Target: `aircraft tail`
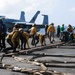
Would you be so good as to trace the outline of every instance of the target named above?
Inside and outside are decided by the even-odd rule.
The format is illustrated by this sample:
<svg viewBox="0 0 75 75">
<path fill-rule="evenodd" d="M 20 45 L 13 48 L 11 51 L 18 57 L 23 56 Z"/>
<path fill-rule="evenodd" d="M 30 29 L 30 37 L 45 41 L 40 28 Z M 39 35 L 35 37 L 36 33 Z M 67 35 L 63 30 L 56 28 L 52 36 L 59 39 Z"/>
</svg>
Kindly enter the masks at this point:
<svg viewBox="0 0 75 75">
<path fill-rule="evenodd" d="M 25 22 L 25 15 L 24 17 L 25 13 L 26 12 L 22 11 L 21 12 L 20 20 L 24 22 Z"/>
<path fill-rule="evenodd" d="M 30 21 L 29 23 L 34 23 L 37 17 L 40 12 L 41 11 L 37 11 L 36 13 Z"/>
<path fill-rule="evenodd" d="M 41 15 L 44 16 L 43 21 L 42 25 L 43 24 L 44 25 L 48 25 L 49 24 L 48 21 L 48 15 Z"/>
</svg>

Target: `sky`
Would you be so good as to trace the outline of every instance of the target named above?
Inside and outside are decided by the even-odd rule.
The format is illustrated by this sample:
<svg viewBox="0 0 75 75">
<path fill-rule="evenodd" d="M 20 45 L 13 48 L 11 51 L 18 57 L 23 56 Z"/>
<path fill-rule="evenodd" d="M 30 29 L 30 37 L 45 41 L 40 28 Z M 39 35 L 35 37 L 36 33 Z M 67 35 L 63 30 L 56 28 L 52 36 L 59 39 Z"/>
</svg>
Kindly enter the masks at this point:
<svg viewBox="0 0 75 75">
<path fill-rule="evenodd" d="M 21 10 L 22 11 L 26 12 L 25 13 L 25 17 L 26 21 L 30 21 L 33 16 L 36 12 L 37 11 L 39 10 L 40 12 L 40 14 L 39 14 L 35 23 L 40 24 L 42 24 L 43 20 L 43 18 L 42 14 L 44 14 L 48 15 L 49 19 L 49 24 L 53 22 L 55 25 L 55 26 L 63 24 L 65 24 L 67 27 L 69 23 L 70 24 L 74 26 L 75 24 L 75 0 L 1 0 L 0 3 L 0 16 L 6 16 L 4 17 L 15 19 L 19 19 L 20 17 Z"/>
</svg>

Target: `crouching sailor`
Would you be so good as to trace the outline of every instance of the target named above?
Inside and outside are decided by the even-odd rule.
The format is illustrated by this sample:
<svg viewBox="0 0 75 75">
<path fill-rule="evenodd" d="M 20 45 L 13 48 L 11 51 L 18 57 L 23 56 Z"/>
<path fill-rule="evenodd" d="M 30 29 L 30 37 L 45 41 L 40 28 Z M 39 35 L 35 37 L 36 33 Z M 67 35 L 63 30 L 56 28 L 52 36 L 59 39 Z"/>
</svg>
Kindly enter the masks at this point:
<svg viewBox="0 0 75 75">
<path fill-rule="evenodd" d="M 18 27 L 16 24 L 15 29 L 13 29 L 13 31 L 7 35 L 6 39 L 8 44 L 11 46 L 6 48 L 2 51 L 6 53 L 8 52 L 6 51 L 13 50 L 13 52 L 17 52 L 16 49 L 19 45 L 19 31 L 17 27 Z"/>
<path fill-rule="evenodd" d="M 45 38 L 46 38 L 44 34 L 38 33 L 37 32 L 37 37 L 38 35 L 39 39 L 41 46 L 46 45 L 46 41 Z"/>
<path fill-rule="evenodd" d="M 29 42 L 28 42 L 30 35 L 21 28 L 19 30 L 19 34 L 21 42 L 21 50 L 24 49 L 26 49 L 26 43 L 29 49 L 30 47 L 29 46 Z"/>
</svg>

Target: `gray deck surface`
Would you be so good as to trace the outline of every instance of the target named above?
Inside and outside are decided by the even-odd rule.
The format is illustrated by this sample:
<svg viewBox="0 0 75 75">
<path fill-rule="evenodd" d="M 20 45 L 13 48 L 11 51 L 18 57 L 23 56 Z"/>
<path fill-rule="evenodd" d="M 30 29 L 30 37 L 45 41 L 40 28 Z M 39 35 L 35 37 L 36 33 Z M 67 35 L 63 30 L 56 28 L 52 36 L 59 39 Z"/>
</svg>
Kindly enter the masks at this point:
<svg viewBox="0 0 75 75">
<path fill-rule="evenodd" d="M 20 57 L 24 58 L 29 59 L 33 57 L 38 54 L 44 54 L 44 53 L 48 55 L 54 55 L 52 56 L 48 56 L 40 57 L 42 56 L 35 58 L 35 60 L 40 61 L 53 61 L 48 64 L 51 65 L 55 65 L 70 66 L 75 66 L 75 46 L 60 46 L 58 47 L 53 48 L 49 49 L 46 49 L 38 51 L 31 52 L 30 55 L 19 55 L 16 57 Z M 39 66 L 35 66 L 31 64 L 19 62 L 15 60 L 11 57 L 4 57 L 3 59 L 3 63 L 7 64 L 11 64 L 16 66 L 28 68 L 33 68 L 34 69 L 39 68 Z M 75 73 L 75 68 L 73 67 L 74 68 L 70 67 L 71 68 L 65 67 L 49 67 L 51 66 L 47 67 L 52 70 L 59 71 L 57 72 L 71 73 Z M 2 69 L 0 69 L 0 73 L 2 73 L 0 75 L 27 75 L 25 74 L 16 72 L 12 72 L 8 70 Z M 60 42 L 61 41 L 57 38 L 55 38 L 55 42 L 54 43 Z M 31 48 L 35 47 L 33 46 L 31 46 L 31 40 L 30 38 L 29 43 Z M 47 44 L 50 44 L 49 39 L 46 39 Z M 66 62 L 64 61 L 68 62 L 70 63 L 58 63 L 59 62 Z M 39 44 L 36 46 L 40 46 L 40 42 Z M 0 54 L 1 55 L 4 53 L 2 52 Z M 8 43 L 7 46 L 9 46 Z M 61 54 L 62 56 L 63 57 L 60 56 Z M 57 63 L 55 62 L 56 60 L 57 62 Z M 54 56 L 57 55 L 56 57 Z M 70 57 L 65 57 L 68 56 Z"/>
</svg>

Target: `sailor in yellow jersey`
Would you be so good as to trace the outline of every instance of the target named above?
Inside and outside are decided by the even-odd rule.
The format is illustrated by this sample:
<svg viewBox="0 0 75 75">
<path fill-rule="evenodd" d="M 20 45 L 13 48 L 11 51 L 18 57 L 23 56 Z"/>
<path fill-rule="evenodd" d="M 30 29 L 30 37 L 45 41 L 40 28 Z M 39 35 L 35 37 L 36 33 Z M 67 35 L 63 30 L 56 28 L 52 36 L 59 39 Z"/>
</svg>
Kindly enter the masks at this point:
<svg viewBox="0 0 75 75">
<path fill-rule="evenodd" d="M 38 33 L 37 32 L 37 37 L 38 35 L 39 39 L 41 46 L 46 45 L 46 39 L 44 38 L 46 38 L 44 34 Z"/>
<path fill-rule="evenodd" d="M 12 43 L 11 39 L 13 35 L 15 32 L 16 31 L 13 31 L 7 35 L 6 38 L 7 42 L 12 46 L 13 46 Z"/>
<path fill-rule="evenodd" d="M 13 27 L 13 31 L 7 35 L 6 40 L 7 40 L 7 44 L 8 42 L 11 47 L 9 47 L 3 50 L 3 52 L 8 53 L 7 51 L 12 50 L 14 51 L 12 52 L 16 52 L 16 48 L 18 47 L 19 43 L 19 34 L 18 36 L 19 32 L 18 28 L 19 30 L 18 25 L 16 25 Z"/>
<path fill-rule="evenodd" d="M 48 26 L 47 31 L 48 37 L 50 41 L 50 43 L 53 43 L 54 39 L 54 35 L 55 31 L 54 23 L 52 23 Z"/>
<path fill-rule="evenodd" d="M 36 24 L 33 24 L 30 30 L 30 35 L 31 33 L 32 39 L 31 44 L 36 46 L 35 38 L 37 31 L 36 30 L 36 26 L 35 28 Z"/>
<path fill-rule="evenodd" d="M 15 30 L 13 35 L 11 39 L 13 46 L 14 50 L 13 48 L 13 52 L 17 52 L 16 49 L 19 45 L 20 41 L 19 36 L 19 31 L 17 30 Z"/>
<path fill-rule="evenodd" d="M 30 48 L 28 40 L 29 40 L 30 35 L 21 28 L 19 30 L 21 43 L 21 49 L 26 49 L 26 43 L 29 49 Z"/>
</svg>

